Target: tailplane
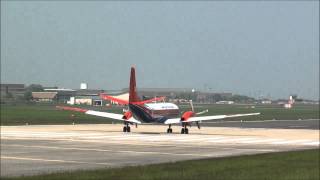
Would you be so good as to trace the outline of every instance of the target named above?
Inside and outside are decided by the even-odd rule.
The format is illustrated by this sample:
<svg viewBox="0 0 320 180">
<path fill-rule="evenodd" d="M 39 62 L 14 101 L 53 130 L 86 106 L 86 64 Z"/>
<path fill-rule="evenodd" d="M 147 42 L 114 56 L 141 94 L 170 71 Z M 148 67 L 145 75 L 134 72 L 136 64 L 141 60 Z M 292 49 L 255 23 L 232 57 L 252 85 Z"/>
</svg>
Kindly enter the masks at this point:
<svg viewBox="0 0 320 180">
<path fill-rule="evenodd" d="M 117 102 L 117 104 L 126 105 L 130 104 L 143 105 L 143 104 L 158 101 L 164 101 L 165 97 L 157 97 L 150 99 L 142 101 L 140 99 L 137 93 L 136 84 L 135 71 L 135 67 L 131 67 L 130 79 L 129 92 L 129 101 L 125 99 L 121 99 L 120 97 L 115 96 L 111 96 L 104 93 L 101 93 L 100 96 L 102 99 L 111 101 L 112 102 Z"/>
</svg>

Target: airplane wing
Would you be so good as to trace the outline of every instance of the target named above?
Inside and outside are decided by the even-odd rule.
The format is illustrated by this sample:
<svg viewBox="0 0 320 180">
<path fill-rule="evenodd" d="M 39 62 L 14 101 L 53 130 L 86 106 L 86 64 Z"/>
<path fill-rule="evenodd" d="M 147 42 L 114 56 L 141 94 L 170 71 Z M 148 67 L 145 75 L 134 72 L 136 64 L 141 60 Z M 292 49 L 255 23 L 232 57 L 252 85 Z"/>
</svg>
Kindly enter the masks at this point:
<svg viewBox="0 0 320 180">
<path fill-rule="evenodd" d="M 213 120 L 229 118 L 236 117 L 247 116 L 258 115 L 261 113 L 250 113 L 246 114 L 241 114 L 225 115 L 219 115 L 207 116 L 191 117 L 189 119 L 182 121 L 181 122 L 181 118 L 176 118 L 168 119 L 163 123 L 166 124 L 177 124 L 183 122 L 195 122 L 202 121 Z"/>
<path fill-rule="evenodd" d="M 73 111 L 77 112 L 81 112 L 86 114 L 91 115 L 102 117 L 109 118 L 121 121 L 125 121 L 133 123 L 141 124 L 141 122 L 133 117 L 132 117 L 128 119 L 123 119 L 123 115 L 121 114 L 111 113 L 98 111 L 90 110 L 79 108 L 64 106 L 56 106 L 57 109 Z"/>
</svg>

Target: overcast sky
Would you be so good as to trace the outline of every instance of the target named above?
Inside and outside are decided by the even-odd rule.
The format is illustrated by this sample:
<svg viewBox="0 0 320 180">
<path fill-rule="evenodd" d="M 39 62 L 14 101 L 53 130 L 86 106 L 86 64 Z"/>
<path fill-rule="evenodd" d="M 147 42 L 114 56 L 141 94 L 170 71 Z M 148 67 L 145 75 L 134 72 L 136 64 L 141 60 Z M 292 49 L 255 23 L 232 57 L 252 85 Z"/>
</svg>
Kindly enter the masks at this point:
<svg viewBox="0 0 320 180">
<path fill-rule="evenodd" d="M 197 2 L 193 1 L 185 2 L 180 1 L 152 2 L 138 1 L 134 2 L 74 1 L 63 2 L 35 1 L 1 1 L 1 83 L 31 83 L 68 88 L 79 88 L 81 82 L 88 83 L 89 88 L 108 89 L 120 89 L 128 86 L 130 65 L 135 65 L 137 70 L 137 87 L 174 87 L 193 88 L 201 90 L 210 88 L 216 92 L 229 92 L 257 97 L 286 98 L 293 93 L 304 98 L 319 99 L 319 1 L 309 1 L 260 2 L 252 1 L 232 2 L 207 1 Z"/>
</svg>

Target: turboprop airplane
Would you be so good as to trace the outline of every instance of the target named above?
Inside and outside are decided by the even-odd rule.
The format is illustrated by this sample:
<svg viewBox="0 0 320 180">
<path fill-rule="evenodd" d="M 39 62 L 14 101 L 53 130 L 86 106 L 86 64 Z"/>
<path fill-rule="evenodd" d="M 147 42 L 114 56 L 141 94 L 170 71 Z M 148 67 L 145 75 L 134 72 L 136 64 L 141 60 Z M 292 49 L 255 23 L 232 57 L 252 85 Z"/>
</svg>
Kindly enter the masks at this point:
<svg viewBox="0 0 320 180">
<path fill-rule="evenodd" d="M 57 106 L 58 109 L 74 111 L 85 113 L 85 114 L 97 116 L 123 121 L 124 125 L 123 132 L 130 132 L 130 125 L 137 125 L 142 123 L 153 123 L 164 124 L 168 125 L 167 133 L 172 133 L 172 124 L 181 124 L 182 128 L 181 130 L 181 134 L 188 134 L 189 132 L 187 126 L 191 126 L 192 123 L 196 123 L 198 128 L 200 129 L 200 122 L 203 121 L 213 120 L 236 117 L 245 116 L 259 115 L 260 113 L 237 114 L 229 115 L 197 116 L 199 115 L 208 112 L 208 110 L 196 113 L 193 107 L 192 101 L 190 100 L 191 110 L 183 113 L 181 117 L 179 117 L 180 113 L 179 108 L 176 104 L 171 103 L 163 102 L 154 103 L 154 102 L 164 100 L 164 97 L 158 97 L 147 100 L 141 101 L 137 93 L 136 87 L 135 68 L 131 67 L 130 81 L 129 88 L 129 101 L 127 101 L 110 96 L 106 94 L 100 94 L 101 98 L 106 100 L 110 100 L 120 103 L 118 104 L 128 105 L 128 109 L 122 114 L 103 112 L 72 107 L 61 106 Z"/>
</svg>

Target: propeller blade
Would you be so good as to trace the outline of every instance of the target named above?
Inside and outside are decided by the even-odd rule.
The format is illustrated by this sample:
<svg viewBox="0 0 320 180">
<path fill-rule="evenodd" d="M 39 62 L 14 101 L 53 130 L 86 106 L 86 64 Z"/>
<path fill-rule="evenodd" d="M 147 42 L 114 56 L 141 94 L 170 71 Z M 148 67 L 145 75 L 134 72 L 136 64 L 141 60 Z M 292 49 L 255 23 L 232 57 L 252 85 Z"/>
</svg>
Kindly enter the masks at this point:
<svg viewBox="0 0 320 180">
<path fill-rule="evenodd" d="M 192 100 L 188 101 L 190 102 L 190 107 L 191 105 L 192 112 L 194 112 L 194 108 Z"/>
<path fill-rule="evenodd" d="M 205 110 L 197 113 L 196 114 L 196 115 L 200 115 L 208 112 L 208 109 Z"/>
</svg>

